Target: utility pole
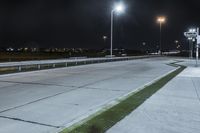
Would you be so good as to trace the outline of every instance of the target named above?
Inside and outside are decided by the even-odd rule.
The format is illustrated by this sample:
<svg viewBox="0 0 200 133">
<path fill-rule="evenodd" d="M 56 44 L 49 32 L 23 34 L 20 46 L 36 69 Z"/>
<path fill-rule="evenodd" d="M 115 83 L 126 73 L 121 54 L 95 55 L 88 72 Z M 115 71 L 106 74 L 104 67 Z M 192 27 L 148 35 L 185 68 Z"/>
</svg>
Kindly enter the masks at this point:
<svg viewBox="0 0 200 133">
<path fill-rule="evenodd" d="M 199 47 L 200 41 L 199 28 L 197 28 L 197 37 L 196 50 L 196 66 L 198 67 L 199 53 Z"/>
</svg>

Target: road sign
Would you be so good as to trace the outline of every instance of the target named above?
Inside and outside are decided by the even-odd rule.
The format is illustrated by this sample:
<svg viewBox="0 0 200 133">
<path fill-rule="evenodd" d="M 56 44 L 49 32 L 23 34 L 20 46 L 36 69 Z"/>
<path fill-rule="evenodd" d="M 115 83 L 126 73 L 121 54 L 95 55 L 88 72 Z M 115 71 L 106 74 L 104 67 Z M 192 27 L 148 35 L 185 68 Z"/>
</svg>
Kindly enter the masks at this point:
<svg viewBox="0 0 200 133">
<path fill-rule="evenodd" d="M 188 38 L 196 38 L 197 36 L 197 32 L 185 32 L 184 35 Z"/>
<path fill-rule="evenodd" d="M 193 57 L 192 53 L 193 55 L 193 47 L 192 40 L 194 42 L 197 40 L 196 44 L 195 42 L 196 47 L 196 66 L 198 66 L 199 55 L 199 51 L 200 41 L 199 28 L 195 29 L 191 29 L 187 32 L 184 32 L 185 38 L 186 36 L 189 41 L 190 47 L 191 45 L 190 52 L 190 56 Z"/>
</svg>

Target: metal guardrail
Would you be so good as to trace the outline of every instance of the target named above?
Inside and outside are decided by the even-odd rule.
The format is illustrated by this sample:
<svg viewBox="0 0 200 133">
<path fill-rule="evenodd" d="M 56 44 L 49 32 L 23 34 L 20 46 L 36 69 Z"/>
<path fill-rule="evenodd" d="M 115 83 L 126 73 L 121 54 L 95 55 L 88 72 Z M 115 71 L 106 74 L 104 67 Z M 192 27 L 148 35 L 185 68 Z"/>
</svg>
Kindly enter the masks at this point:
<svg viewBox="0 0 200 133">
<path fill-rule="evenodd" d="M 26 71 L 37 70 L 48 69 L 62 67 L 66 67 L 82 65 L 90 64 L 101 63 L 109 62 L 120 61 L 131 60 L 145 58 L 153 57 L 157 57 L 158 56 L 153 56 L 147 55 L 149 56 L 139 56 L 123 57 L 105 58 L 95 58 L 77 59 L 68 59 L 54 60 L 50 60 L 32 61 L 28 61 L 16 62 L 12 62 L 0 63 L 0 73 L 5 72 L 17 72 Z"/>
</svg>

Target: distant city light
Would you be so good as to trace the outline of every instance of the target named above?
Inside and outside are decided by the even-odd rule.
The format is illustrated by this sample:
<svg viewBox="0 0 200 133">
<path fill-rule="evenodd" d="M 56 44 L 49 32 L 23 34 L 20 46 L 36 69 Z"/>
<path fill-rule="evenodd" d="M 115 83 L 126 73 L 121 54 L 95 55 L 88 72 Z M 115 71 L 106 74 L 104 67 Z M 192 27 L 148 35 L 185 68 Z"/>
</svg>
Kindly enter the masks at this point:
<svg viewBox="0 0 200 133">
<path fill-rule="evenodd" d="M 10 47 L 10 48 L 5 49 L 8 51 L 12 51 L 10 52 L 14 51 L 14 49 Z"/>
<path fill-rule="evenodd" d="M 106 40 L 107 38 L 107 36 L 103 36 L 103 40 Z"/>
<path fill-rule="evenodd" d="M 176 45 L 178 43 L 180 42 L 177 40 L 175 40 Z"/>
</svg>

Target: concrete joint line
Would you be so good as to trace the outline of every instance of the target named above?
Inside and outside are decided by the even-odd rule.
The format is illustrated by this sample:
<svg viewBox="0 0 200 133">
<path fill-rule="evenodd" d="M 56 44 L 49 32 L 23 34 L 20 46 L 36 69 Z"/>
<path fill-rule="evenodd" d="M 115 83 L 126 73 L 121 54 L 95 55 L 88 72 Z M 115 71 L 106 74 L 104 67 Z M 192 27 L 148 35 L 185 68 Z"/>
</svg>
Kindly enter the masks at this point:
<svg viewBox="0 0 200 133">
<path fill-rule="evenodd" d="M 200 95 L 198 93 L 197 88 L 192 78 L 191 79 L 192 83 L 195 89 L 195 92 L 200 103 Z"/>
<path fill-rule="evenodd" d="M 50 127 L 57 128 L 61 128 L 61 126 L 56 126 L 48 124 L 41 123 L 32 121 L 25 120 L 17 118 L 10 117 L 4 116 L 0 116 L 0 118 L 8 119 L 12 120 L 19 121 L 23 122 L 28 123 L 39 125 Z"/>
<path fill-rule="evenodd" d="M 21 105 L 11 108 L 1 111 L 0 112 L 1 113 L 2 113 L 15 109 L 23 107 L 34 103 L 48 99 L 62 94 L 72 91 L 76 90 L 78 89 L 73 89 L 71 90 L 70 90 L 59 93 L 49 96 L 42 98 L 39 99 L 25 104 Z"/>
</svg>

